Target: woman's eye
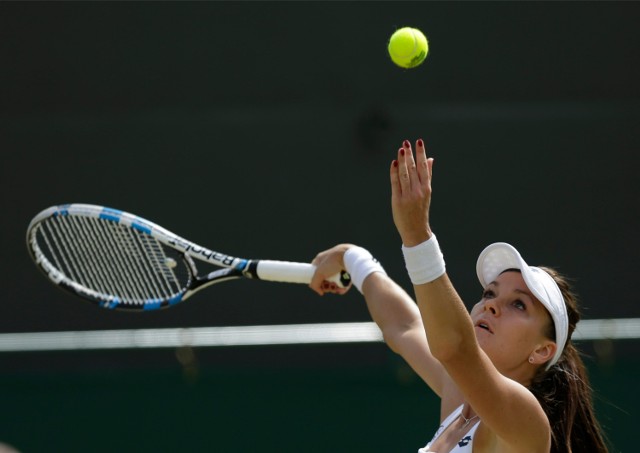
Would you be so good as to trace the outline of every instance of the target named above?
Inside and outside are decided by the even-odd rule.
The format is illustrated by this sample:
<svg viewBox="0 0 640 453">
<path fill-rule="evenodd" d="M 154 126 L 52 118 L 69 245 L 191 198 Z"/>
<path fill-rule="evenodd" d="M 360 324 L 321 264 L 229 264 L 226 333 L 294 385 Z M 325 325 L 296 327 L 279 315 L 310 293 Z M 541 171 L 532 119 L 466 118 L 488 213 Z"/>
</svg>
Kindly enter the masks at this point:
<svg viewBox="0 0 640 453">
<path fill-rule="evenodd" d="M 521 310 L 525 310 L 526 308 L 526 306 L 522 301 L 518 300 L 514 302 L 514 305 L 517 309 Z"/>
<path fill-rule="evenodd" d="M 490 290 L 485 290 L 482 295 L 482 297 L 483 299 L 490 298 L 494 296 L 494 292 Z"/>
</svg>

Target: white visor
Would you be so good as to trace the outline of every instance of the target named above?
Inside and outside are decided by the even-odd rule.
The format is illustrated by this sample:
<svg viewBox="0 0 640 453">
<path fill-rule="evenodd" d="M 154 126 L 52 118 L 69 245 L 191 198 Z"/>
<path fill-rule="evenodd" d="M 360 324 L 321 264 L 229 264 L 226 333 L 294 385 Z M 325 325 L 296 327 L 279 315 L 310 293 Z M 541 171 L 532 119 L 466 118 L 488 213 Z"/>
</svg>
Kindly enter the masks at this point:
<svg viewBox="0 0 640 453">
<path fill-rule="evenodd" d="M 557 350 L 553 358 L 547 365 L 547 370 L 559 360 L 565 346 L 568 334 L 568 317 L 565 302 L 558 286 L 555 281 L 548 273 L 537 267 L 529 266 L 514 247 L 506 243 L 494 243 L 485 248 L 479 256 L 476 267 L 478 278 L 483 288 L 485 288 L 507 269 L 519 269 L 526 285 L 536 298 L 543 304 L 550 314 L 555 325 Z"/>
</svg>

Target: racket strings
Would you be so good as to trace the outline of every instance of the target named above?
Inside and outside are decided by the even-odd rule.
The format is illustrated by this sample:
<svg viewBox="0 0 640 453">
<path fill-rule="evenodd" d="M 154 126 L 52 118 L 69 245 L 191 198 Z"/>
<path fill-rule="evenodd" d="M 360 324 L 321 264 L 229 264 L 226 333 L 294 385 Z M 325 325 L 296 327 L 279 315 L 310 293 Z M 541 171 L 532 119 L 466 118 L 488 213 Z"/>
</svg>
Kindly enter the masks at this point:
<svg viewBox="0 0 640 453">
<path fill-rule="evenodd" d="M 177 262 L 172 258 L 166 255 L 165 249 L 159 242 L 149 235 L 138 235 L 137 238 L 144 244 L 144 248 L 150 252 L 149 258 L 153 260 L 153 268 L 158 271 L 158 276 L 162 278 L 165 288 L 172 288 L 178 280 L 173 268 L 172 264 Z"/>
<path fill-rule="evenodd" d="M 82 221 L 75 218 L 62 217 L 53 219 L 47 223 L 53 225 L 58 249 L 50 252 L 63 256 L 70 265 L 67 269 L 60 269 L 68 272 L 69 277 L 84 286 L 103 294 L 118 295 L 128 298 L 135 298 L 140 295 L 140 291 L 132 291 L 136 284 L 125 276 L 119 275 L 121 266 L 115 265 L 116 261 L 105 245 L 107 240 L 100 229 L 93 229 L 94 238 L 83 226 Z"/>
<path fill-rule="evenodd" d="M 57 239 L 58 236 L 51 231 L 52 226 L 47 222 L 40 229 L 40 233 L 42 233 L 37 236 L 41 236 L 44 240 L 46 245 L 46 250 L 50 251 L 49 255 L 54 261 L 56 268 L 64 272 L 64 269 L 67 269 L 69 273 L 72 269 L 71 265 L 66 258 L 65 254 L 59 253 L 53 253 L 54 251 L 61 250 L 60 246 Z M 43 228 L 47 228 L 48 234 L 44 234 Z M 61 264 L 61 260 L 64 264 L 64 266 Z M 53 242 L 54 246 L 50 243 Z"/>
<path fill-rule="evenodd" d="M 53 256 L 59 256 L 61 260 L 65 263 L 66 267 L 60 267 L 59 269 L 72 278 L 85 286 L 96 288 L 95 282 L 89 283 L 90 278 L 83 270 L 88 266 L 84 256 L 78 253 L 79 247 L 74 239 L 74 248 L 67 245 L 70 241 L 69 237 L 65 235 L 57 222 L 46 222 L 46 226 L 53 243 L 55 244 L 56 248 L 51 250 Z M 59 253 L 53 253 L 54 249 Z M 67 254 L 62 252 L 67 250 Z"/>
<path fill-rule="evenodd" d="M 106 236 L 111 242 L 112 247 L 108 248 L 109 253 L 119 262 L 118 270 L 130 269 L 130 273 L 126 273 L 129 285 L 125 288 L 134 290 L 136 299 L 144 298 L 145 293 L 155 298 L 161 298 L 162 294 L 153 280 L 153 274 L 148 271 L 144 258 L 143 251 L 136 247 L 135 238 L 131 236 L 135 234 L 133 230 L 127 229 L 119 228 L 114 224 L 105 225 L 111 230 L 111 235 Z"/>
<path fill-rule="evenodd" d="M 120 303 L 141 304 L 150 302 L 154 299 L 165 300 L 183 291 L 190 282 L 192 277 L 177 253 L 165 247 L 150 235 L 108 220 L 89 217 L 57 216 L 47 220 L 40 229 L 41 249 L 49 251 L 45 255 L 54 262 L 57 268 L 69 278 L 94 291 L 118 298 Z"/>
<path fill-rule="evenodd" d="M 144 300 L 149 299 L 151 294 L 155 299 L 166 299 L 184 290 L 191 281 L 191 275 L 183 264 L 181 268 L 170 268 L 170 262 L 176 266 L 181 259 L 178 253 L 161 245 L 156 239 L 145 233 L 107 221 L 91 218 L 86 219 L 93 221 L 96 227 L 106 227 L 111 232 L 113 236 L 105 235 L 110 239 L 113 246 L 110 250 L 119 259 L 121 276 L 125 278 L 138 289 L 138 296 Z M 131 273 L 126 270 L 131 269 L 137 278 L 131 279 Z"/>
<path fill-rule="evenodd" d="M 128 236 L 128 240 L 132 247 L 132 251 L 135 251 L 132 255 L 142 274 L 147 276 L 145 282 L 149 283 L 146 288 L 158 298 L 164 298 L 168 295 L 175 292 L 172 288 L 174 284 L 177 291 L 180 285 L 175 285 L 176 279 L 174 274 L 173 278 L 165 272 L 168 268 L 166 264 L 166 258 L 159 243 L 152 237 L 148 235 L 140 233 L 132 229 L 125 229 Z M 141 250 L 145 252 L 140 254 L 136 253 Z"/>
<path fill-rule="evenodd" d="M 128 255 L 119 250 L 118 245 L 122 245 L 122 241 L 114 241 L 114 232 L 117 236 L 118 229 L 116 229 L 110 234 L 106 234 L 109 225 L 94 218 L 75 218 L 74 223 L 85 223 L 90 229 L 84 233 L 90 238 L 92 234 L 96 234 L 99 240 L 90 240 L 89 242 L 95 251 L 96 262 L 104 270 L 104 274 L 97 274 L 97 276 L 105 276 L 100 281 L 110 288 L 110 294 L 118 294 L 123 295 L 122 299 L 127 300 L 131 299 L 134 300 L 143 299 L 145 289 L 141 283 L 142 279 L 144 278 L 135 262 L 124 259 Z M 127 268 L 132 270 L 126 273 Z"/>
<path fill-rule="evenodd" d="M 83 259 L 83 264 L 80 268 L 86 281 L 85 286 L 91 284 L 101 292 L 111 294 L 118 294 L 122 289 L 116 284 L 120 281 L 115 277 L 114 268 L 104 261 L 108 257 L 104 251 L 100 249 L 101 241 L 91 240 L 91 230 L 87 228 L 82 219 L 72 218 L 69 219 L 69 225 L 73 228 L 74 234 L 67 237 L 77 246 L 72 250 Z"/>
<path fill-rule="evenodd" d="M 123 291 L 129 290 L 130 298 L 141 300 L 150 299 L 164 299 L 180 290 L 180 285 L 174 273 L 169 279 L 163 268 L 163 261 L 157 258 L 158 252 L 150 248 L 150 244 L 155 244 L 158 249 L 162 249 L 157 241 L 152 237 L 133 229 L 120 226 L 112 222 L 91 218 L 87 218 L 103 236 L 107 244 L 106 251 L 119 264 L 116 268 L 119 272 L 117 277 L 127 282 L 127 286 L 123 287 Z"/>
</svg>

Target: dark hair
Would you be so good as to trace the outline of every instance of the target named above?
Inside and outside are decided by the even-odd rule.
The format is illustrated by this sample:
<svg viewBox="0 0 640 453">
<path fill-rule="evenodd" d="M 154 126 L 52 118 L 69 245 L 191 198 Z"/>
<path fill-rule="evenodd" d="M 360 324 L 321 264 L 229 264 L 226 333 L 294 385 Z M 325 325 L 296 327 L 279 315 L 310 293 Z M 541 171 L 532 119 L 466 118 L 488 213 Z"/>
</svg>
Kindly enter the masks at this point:
<svg viewBox="0 0 640 453">
<path fill-rule="evenodd" d="M 559 286 L 566 304 L 569 321 L 568 339 L 560 359 L 547 371 L 543 365 L 532 381 L 530 389 L 540 403 L 548 417 L 552 430 L 552 453 L 599 453 L 608 452 L 605 437 L 595 415 L 592 398 L 592 392 L 584 363 L 580 354 L 570 340 L 580 317 L 576 295 L 572 291 L 567 279 L 551 268 L 540 267 L 550 274 Z M 555 326 L 551 321 L 546 335 L 555 341 Z"/>
</svg>

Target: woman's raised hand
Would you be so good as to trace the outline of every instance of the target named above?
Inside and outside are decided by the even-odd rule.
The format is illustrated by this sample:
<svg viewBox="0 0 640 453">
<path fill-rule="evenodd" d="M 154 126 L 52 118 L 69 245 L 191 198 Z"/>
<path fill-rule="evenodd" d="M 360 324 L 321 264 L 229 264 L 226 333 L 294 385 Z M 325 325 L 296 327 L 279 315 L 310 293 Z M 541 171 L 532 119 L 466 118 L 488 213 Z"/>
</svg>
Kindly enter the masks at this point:
<svg viewBox="0 0 640 453">
<path fill-rule="evenodd" d="M 427 158 L 426 152 L 423 140 L 419 139 L 416 143 L 415 159 L 410 141 L 406 140 L 398 151 L 397 159 L 392 162 L 390 172 L 393 220 L 405 246 L 410 247 L 420 244 L 430 238 L 432 234 L 429 225 L 429 210 L 432 192 L 431 185 L 433 162 L 433 158 Z"/>
</svg>

